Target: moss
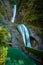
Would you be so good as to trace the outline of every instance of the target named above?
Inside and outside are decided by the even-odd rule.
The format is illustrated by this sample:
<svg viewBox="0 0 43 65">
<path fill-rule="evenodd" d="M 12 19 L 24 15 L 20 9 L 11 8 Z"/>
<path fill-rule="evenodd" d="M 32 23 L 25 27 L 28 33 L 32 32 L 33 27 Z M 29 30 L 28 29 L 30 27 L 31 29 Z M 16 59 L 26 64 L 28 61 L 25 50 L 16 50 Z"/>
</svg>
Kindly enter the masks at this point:
<svg viewBox="0 0 43 65">
<path fill-rule="evenodd" d="M 9 0 L 9 2 L 13 8 L 14 4 L 16 4 L 18 6 L 19 1 L 17 0 Z"/>
<path fill-rule="evenodd" d="M 9 30 L 7 30 L 2 26 L 0 26 L 0 45 L 6 45 L 9 37 L 10 37 L 10 33 L 7 31 Z"/>
<path fill-rule="evenodd" d="M 2 65 L 4 63 L 5 64 L 7 53 L 8 48 L 3 46 L 1 46 L 0 49 L 0 65 Z"/>
<path fill-rule="evenodd" d="M 6 14 L 6 9 L 2 2 L 0 0 L 1 5 L 0 3 L 0 17 L 6 16 L 7 12 Z"/>
</svg>

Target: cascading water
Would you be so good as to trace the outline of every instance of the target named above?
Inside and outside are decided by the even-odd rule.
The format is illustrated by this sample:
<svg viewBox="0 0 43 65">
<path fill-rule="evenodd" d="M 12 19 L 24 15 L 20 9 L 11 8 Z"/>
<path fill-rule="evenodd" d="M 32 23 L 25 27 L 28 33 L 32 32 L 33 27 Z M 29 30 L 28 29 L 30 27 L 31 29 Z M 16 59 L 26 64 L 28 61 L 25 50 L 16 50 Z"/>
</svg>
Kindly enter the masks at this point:
<svg viewBox="0 0 43 65">
<path fill-rule="evenodd" d="M 14 22 L 16 14 L 16 5 L 14 5 L 13 11 L 13 15 L 11 19 L 11 22 Z"/>
<path fill-rule="evenodd" d="M 31 49 L 30 37 L 30 30 L 28 30 L 26 26 L 23 24 L 21 24 L 17 26 L 18 30 L 21 34 L 23 38 L 24 44 L 26 47 L 30 47 Z"/>
</svg>

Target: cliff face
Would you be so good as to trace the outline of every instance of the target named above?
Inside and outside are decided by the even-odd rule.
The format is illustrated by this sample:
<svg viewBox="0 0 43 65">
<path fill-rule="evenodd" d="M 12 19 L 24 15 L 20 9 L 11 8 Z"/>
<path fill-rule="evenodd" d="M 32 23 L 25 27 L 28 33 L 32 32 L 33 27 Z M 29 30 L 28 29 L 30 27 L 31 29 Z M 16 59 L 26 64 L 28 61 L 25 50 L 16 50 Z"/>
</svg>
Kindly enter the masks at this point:
<svg viewBox="0 0 43 65">
<path fill-rule="evenodd" d="M 13 8 L 16 3 L 17 9 L 18 11 L 18 5 L 19 7 L 20 0 L 0 0 L 0 19 L 3 18 L 4 18 L 4 20 L 12 21 L 11 20 L 12 15 L 13 17 Z"/>
<path fill-rule="evenodd" d="M 40 30 L 37 33 L 41 38 L 43 40 L 43 0 L 22 0 L 21 3 L 17 12 L 17 19 L 16 20 L 18 23 L 24 23 L 25 25 L 29 26 L 31 30 L 32 29 L 32 30 L 35 30 L 36 33 L 37 30 Z M 40 31 L 40 32 L 39 32 Z"/>
<path fill-rule="evenodd" d="M 11 21 L 12 14 L 13 12 L 12 13 L 13 7 L 14 6 L 15 2 L 16 1 L 13 2 L 14 1 L 12 0 L 13 1 L 11 2 L 11 0 L 0 0 L 0 25 L 4 26 L 10 31 L 11 35 L 11 38 L 12 39 L 8 40 L 12 42 L 12 47 L 16 47 L 21 49 L 21 45 L 17 39 L 15 38 L 19 36 L 16 35 L 18 35 L 18 31 L 17 33 L 16 30 L 13 26 L 12 22 Z M 14 3 L 14 4 L 11 4 L 13 3 Z"/>
<path fill-rule="evenodd" d="M 3 24 L 4 22 L 4 25 L 8 24 L 8 27 L 10 23 L 12 26 L 11 21 L 11 19 L 13 12 L 12 12 L 14 4 L 18 5 L 17 6 L 17 10 L 16 19 L 15 21 L 18 25 L 18 23 L 22 23 L 28 26 L 31 30 L 32 31 L 34 31 L 34 34 L 35 32 L 37 36 L 38 34 L 39 38 L 40 36 L 43 41 L 43 0 L 0 0 L 0 26 L 2 22 Z M 15 26 L 15 23 L 14 24 Z M 38 33 L 36 33 L 36 32 L 37 32 Z"/>
<path fill-rule="evenodd" d="M 5 19 L 6 21 L 8 19 L 9 21 L 12 15 L 12 10 L 10 5 L 8 1 L 6 0 L 0 0 L 0 15 L 1 13 L 0 17 Z"/>
<path fill-rule="evenodd" d="M 16 22 L 17 20 L 20 24 L 20 22 L 26 24 L 31 24 L 35 26 L 42 27 L 43 27 L 42 22 L 43 24 L 43 0 L 38 1 L 40 0 L 21 0 L 23 1 L 17 0 L 0 0 L 0 17 L 5 17 L 5 19 L 11 20 L 13 7 L 15 3 L 17 6 L 17 11 Z M 40 26 L 40 24 L 41 24 L 41 25 Z"/>
</svg>

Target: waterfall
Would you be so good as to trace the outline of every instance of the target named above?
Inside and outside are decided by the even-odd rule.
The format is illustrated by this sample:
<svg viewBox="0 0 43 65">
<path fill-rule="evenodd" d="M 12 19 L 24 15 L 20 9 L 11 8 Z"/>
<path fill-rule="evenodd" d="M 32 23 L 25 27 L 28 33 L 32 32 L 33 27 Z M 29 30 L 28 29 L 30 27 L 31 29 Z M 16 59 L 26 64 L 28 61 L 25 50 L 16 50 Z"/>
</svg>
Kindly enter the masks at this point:
<svg viewBox="0 0 43 65">
<path fill-rule="evenodd" d="M 14 22 L 15 21 L 16 11 L 16 5 L 14 5 L 13 11 L 13 15 L 11 19 L 11 22 Z"/>
<path fill-rule="evenodd" d="M 24 45 L 31 48 L 30 37 L 30 30 L 28 30 L 26 26 L 24 24 L 20 24 L 17 26 L 18 30 L 22 36 L 24 43 Z"/>
</svg>

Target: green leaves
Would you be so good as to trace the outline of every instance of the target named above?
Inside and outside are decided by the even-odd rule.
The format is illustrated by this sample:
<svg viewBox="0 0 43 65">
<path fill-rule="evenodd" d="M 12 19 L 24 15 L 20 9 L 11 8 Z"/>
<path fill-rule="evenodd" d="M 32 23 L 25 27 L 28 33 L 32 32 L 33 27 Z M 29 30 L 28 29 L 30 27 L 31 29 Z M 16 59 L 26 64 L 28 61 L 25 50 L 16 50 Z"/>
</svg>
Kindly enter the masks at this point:
<svg viewBox="0 0 43 65">
<path fill-rule="evenodd" d="M 31 52 L 31 53 L 39 58 L 42 58 L 43 56 L 43 50 L 38 50 L 31 48 L 25 47 L 28 53 Z"/>
<path fill-rule="evenodd" d="M 7 53 L 8 48 L 3 46 L 1 46 L 0 49 L 0 65 L 3 65 L 1 64 L 5 65 L 2 63 L 5 63 L 6 59 Z"/>
<path fill-rule="evenodd" d="M 7 11 L 6 13 L 6 9 L 2 1 L 0 0 L 0 18 L 4 17 L 5 15 L 6 17 Z"/>
<path fill-rule="evenodd" d="M 11 34 L 7 31 L 9 30 L 7 30 L 2 26 L 0 26 L 0 65 L 4 62 L 5 62 L 7 54 L 7 49 L 9 48 L 5 47 L 5 46 L 7 42 L 7 41 L 10 36 L 9 34 Z"/>
<path fill-rule="evenodd" d="M 9 34 L 8 29 L 7 31 L 4 27 L 0 26 L 0 45 L 1 45 L 5 44 L 10 36 L 10 32 Z"/>
<path fill-rule="evenodd" d="M 9 0 L 10 3 L 13 7 L 15 3 L 17 6 L 19 2 L 18 0 Z"/>
</svg>

